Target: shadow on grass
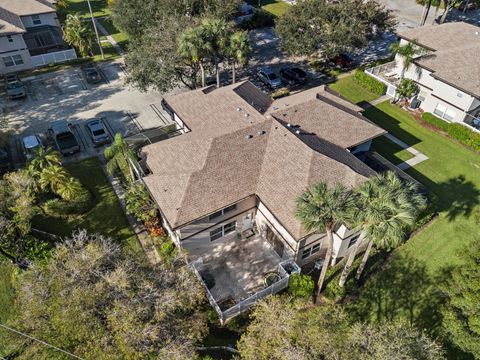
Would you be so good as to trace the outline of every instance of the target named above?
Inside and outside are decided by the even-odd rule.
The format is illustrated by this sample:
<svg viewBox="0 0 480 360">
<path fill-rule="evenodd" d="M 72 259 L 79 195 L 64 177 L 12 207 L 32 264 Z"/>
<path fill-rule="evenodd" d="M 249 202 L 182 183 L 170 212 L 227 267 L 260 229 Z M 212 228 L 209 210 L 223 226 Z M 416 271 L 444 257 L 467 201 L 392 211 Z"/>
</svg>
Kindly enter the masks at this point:
<svg viewBox="0 0 480 360">
<path fill-rule="evenodd" d="M 442 320 L 440 309 L 444 299 L 439 290 L 438 285 L 445 282 L 449 277 L 450 271 L 445 269 L 440 275 L 433 277 L 428 274 L 425 265 L 416 259 L 403 255 L 396 254 L 392 260 L 388 263 L 383 271 L 370 278 L 362 289 L 358 300 L 347 307 L 355 319 L 362 321 L 372 321 L 379 322 L 403 319 L 421 329 L 427 329 L 434 335 L 438 335 Z"/>
<path fill-rule="evenodd" d="M 401 122 L 387 114 L 378 108 L 376 107 L 371 107 L 363 112 L 363 115 L 378 125 L 386 130 L 391 134 L 398 138 L 409 145 L 412 146 L 421 142 L 421 140 L 415 136 L 400 127 Z"/>
<path fill-rule="evenodd" d="M 446 213 L 449 221 L 453 221 L 459 217 L 469 217 L 475 207 L 480 204 L 480 190 L 476 184 L 466 179 L 464 175 L 460 175 L 451 178 L 444 182 L 436 183 L 420 172 L 413 168 L 409 168 L 406 172 L 427 187 L 434 196 L 430 196 L 431 200 L 436 204 L 437 211 Z"/>
</svg>

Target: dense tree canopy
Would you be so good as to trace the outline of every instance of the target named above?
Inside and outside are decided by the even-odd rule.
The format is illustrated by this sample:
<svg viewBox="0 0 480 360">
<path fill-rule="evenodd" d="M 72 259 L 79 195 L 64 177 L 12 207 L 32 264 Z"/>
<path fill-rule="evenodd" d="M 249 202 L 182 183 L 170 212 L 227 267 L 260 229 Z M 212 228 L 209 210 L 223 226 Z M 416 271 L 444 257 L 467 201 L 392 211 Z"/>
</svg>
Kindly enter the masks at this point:
<svg viewBox="0 0 480 360">
<path fill-rule="evenodd" d="M 128 70 L 127 81 L 143 90 L 153 87 L 162 92 L 168 91 L 180 84 L 193 88 L 197 86 L 197 77 L 199 70 L 199 64 L 183 57 L 178 51 L 178 39 L 183 31 L 198 24 L 201 18 L 208 16 L 217 19 L 230 20 L 236 12 L 241 1 L 237 0 L 191 0 L 181 1 L 159 0 L 116 0 L 112 6 L 113 21 L 118 28 L 129 35 L 130 41 L 126 59 Z"/>
<path fill-rule="evenodd" d="M 464 264 L 452 270 L 451 278 L 444 287 L 444 292 L 448 300 L 444 308 L 443 315 L 444 317 L 443 324 L 446 331 L 453 341 L 456 344 L 465 351 L 470 352 L 478 359 L 480 358 L 480 239 L 478 239 L 463 253 Z"/>
<path fill-rule="evenodd" d="M 325 0 L 304 0 L 291 7 L 288 12 L 278 19 L 276 29 L 281 41 L 282 46 L 289 54 L 310 56 L 319 53 L 330 58 L 342 53 L 351 51 L 355 48 L 366 46 L 369 38 L 374 35 L 393 28 L 396 23 L 391 12 L 373 0 L 345 0 L 337 2 L 332 2 Z"/>
<path fill-rule="evenodd" d="M 368 325 L 359 323 L 351 324 L 346 313 L 338 306 L 305 307 L 304 303 L 291 300 L 285 297 L 276 296 L 259 303 L 255 308 L 252 315 L 253 320 L 239 342 L 238 347 L 242 359 L 249 360 L 273 359 L 278 360 L 288 359 L 305 360 L 329 359 L 396 360 L 400 359 L 405 360 L 435 360 L 443 358 L 443 352 L 438 344 L 414 328 L 403 323 L 390 323 L 378 325 Z"/>
<path fill-rule="evenodd" d="M 18 315 L 13 325 L 18 329 L 86 359 L 142 359 L 149 358 L 172 359 L 192 359 L 194 355 L 194 342 L 200 339 L 207 329 L 205 319 L 197 310 L 204 299 L 199 283 L 186 268 L 171 269 L 162 264 L 151 268 L 140 254 L 126 253 L 114 242 L 101 236 L 78 232 L 63 244 L 57 246 L 50 260 L 44 264 L 36 264 L 19 278 L 18 303 Z M 59 353 L 38 343 L 12 335 L 12 341 L 16 342 L 20 350 L 19 359 L 46 359 L 59 358 Z"/>
</svg>

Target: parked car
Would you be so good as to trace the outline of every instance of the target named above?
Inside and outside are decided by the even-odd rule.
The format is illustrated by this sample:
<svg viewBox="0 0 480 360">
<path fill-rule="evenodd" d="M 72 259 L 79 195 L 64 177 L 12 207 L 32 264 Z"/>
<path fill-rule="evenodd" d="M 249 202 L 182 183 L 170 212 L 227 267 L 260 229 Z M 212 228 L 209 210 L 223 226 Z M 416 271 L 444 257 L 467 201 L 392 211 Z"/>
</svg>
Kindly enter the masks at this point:
<svg viewBox="0 0 480 360">
<path fill-rule="evenodd" d="M 73 154 L 80 151 L 80 147 L 78 142 L 76 138 L 70 129 L 70 126 L 66 120 L 60 120 L 52 123 L 50 129 L 47 131 L 52 138 L 55 143 L 57 150 L 63 155 L 68 155 Z"/>
<path fill-rule="evenodd" d="M 24 98 L 26 95 L 26 93 L 24 85 L 20 80 L 16 74 L 9 74 L 5 76 L 5 81 L 7 96 L 11 99 L 15 99 Z"/>
<path fill-rule="evenodd" d="M 280 74 L 282 81 L 292 86 L 306 83 L 307 79 L 307 73 L 301 69 L 297 67 L 287 67 L 280 70 Z"/>
<path fill-rule="evenodd" d="M 31 160 L 37 153 L 39 150 L 44 148 L 42 142 L 38 136 L 34 134 L 35 135 L 30 135 L 23 138 L 21 143 L 24 155 L 27 160 Z"/>
<path fill-rule="evenodd" d="M 331 60 L 334 64 L 336 66 L 347 69 L 353 66 L 353 60 L 349 55 L 345 54 L 340 54 Z"/>
<path fill-rule="evenodd" d="M 101 82 L 102 81 L 102 77 L 98 69 L 95 65 L 91 64 L 82 67 L 82 71 L 87 82 L 87 83 L 92 84 L 96 84 Z"/>
<path fill-rule="evenodd" d="M 10 154 L 7 147 L 0 147 L 0 174 L 3 174 L 8 171 L 12 169 Z"/>
<path fill-rule="evenodd" d="M 270 67 L 266 67 L 261 69 L 260 70 L 257 74 L 258 78 L 266 85 L 274 89 L 280 88 L 282 85 L 282 81 Z"/>
<path fill-rule="evenodd" d="M 100 146 L 111 142 L 111 139 L 109 135 L 106 130 L 103 120 L 98 118 L 90 120 L 86 123 L 86 129 L 90 136 L 94 146 Z"/>
</svg>

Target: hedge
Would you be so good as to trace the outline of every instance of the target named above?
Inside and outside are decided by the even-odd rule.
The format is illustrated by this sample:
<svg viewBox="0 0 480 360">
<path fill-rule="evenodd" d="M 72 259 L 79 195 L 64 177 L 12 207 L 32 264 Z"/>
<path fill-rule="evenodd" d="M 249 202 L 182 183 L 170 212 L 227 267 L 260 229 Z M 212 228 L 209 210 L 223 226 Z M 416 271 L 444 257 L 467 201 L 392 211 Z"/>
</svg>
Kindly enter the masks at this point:
<svg viewBox="0 0 480 360">
<path fill-rule="evenodd" d="M 354 79 L 357 83 L 371 92 L 378 95 L 384 95 L 386 92 L 387 88 L 385 84 L 375 79 L 360 69 L 357 69 L 354 74 Z"/>
<path fill-rule="evenodd" d="M 91 193 L 85 188 L 81 195 L 76 198 L 75 201 L 68 201 L 58 198 L 48 200 L 43 204 L 43 208 L 46 213 L 51 216 L 56 217 L 63 217 L 71 215 L 78 215 L 83 214 L 87 212 L 93 208 L 94 204 L 93 197 Z"/>
<path fill-rule="evenodd" d="M 441 130 L 446 132 L 453 138 L 477 151 L 480 151 L 480 134 L 459 123 L 449 123 L 441 119 L 430 113 L 422 113 L 422 120 L 431 125 Z"/>
</svg>

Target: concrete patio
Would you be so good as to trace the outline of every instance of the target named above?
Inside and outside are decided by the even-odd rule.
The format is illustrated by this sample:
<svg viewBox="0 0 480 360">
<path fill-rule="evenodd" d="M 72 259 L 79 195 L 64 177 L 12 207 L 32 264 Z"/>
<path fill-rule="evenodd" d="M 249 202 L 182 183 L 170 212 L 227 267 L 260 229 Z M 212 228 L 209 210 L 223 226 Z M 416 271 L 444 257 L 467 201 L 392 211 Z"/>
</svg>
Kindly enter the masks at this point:
<svg viewBox="0 0 480 360">
<path fill-rule="evenodd" d="M 265 288 L 264 281 L 265 275 L 270 272 L 277 272 L 281 259 L 266 240 L 262 238 L 259 234 L 256 234 L 249 238 L 233 238 L 221 243 L 206 254 L 200 259 L 195 261 L 194 265 L 206 283 L 213 298 L 222 310 L 228 308 L 245 299 Z"/>
</svg>

